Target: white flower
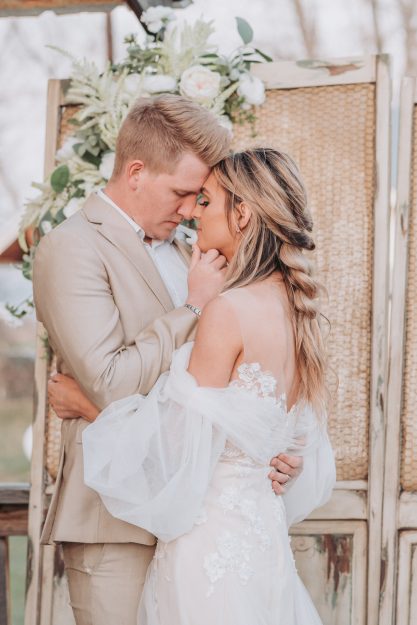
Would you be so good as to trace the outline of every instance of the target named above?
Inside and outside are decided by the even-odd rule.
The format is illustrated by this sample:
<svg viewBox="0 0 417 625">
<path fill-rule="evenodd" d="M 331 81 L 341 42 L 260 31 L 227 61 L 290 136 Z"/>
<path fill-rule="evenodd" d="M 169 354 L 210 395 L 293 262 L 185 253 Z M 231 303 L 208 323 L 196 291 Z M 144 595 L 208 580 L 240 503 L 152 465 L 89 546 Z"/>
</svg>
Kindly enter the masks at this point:
<svg viewBox="0 0 417 625">
<path fill-rule="evenodd" d="M 129 74 L 124 81 L 124 90 L 128 95 L 135 96 L 139 96 L 141 91 L 142 81 L 142 77 L 138 74 Z"/>
<path fill-rule="evenodd" d="M 180 240 L 184 241 L 190 245 L 192 245 L 197 242 L 197 233 L 194 229 L 187 227 L 182 224 L 179 224 L 176 229 L 176 238 L 180 239 Z"/>
<path fill-rule="evenodd" d="M 114 166 L 115 158 L 115 153 L 110 151 L 103 155 L 101 163 L 99 167 L 99 171 L 102 176 L 105 180 L 109 180 L 112 174 Z"/>
<path fill-rule="evenodd" d="M 40 224 L 43 234 L 47 234 L 48 233 L 52 230 L 52 226 L 50 222 L 48 221 L 42 221 Z"/>
<path fill-rule="evenodd" d="M 182 74 L 180 84 L 180 90 L 182 94 L 198 102 L 210 101 L 219 95 L 221 78 L 220 74 L 209 69 L 201 65 L 194 65 L 185 70 Z"/>
<path fill-rule="evenodd" d="M 73 147 L 76 143 L 80 143 L 80 139 L 72 136 L 66 140 L 61 148 L 57 151 L 56 156 L 56 161 L 61 162 L 66 161 L 75 156 L 75 153 Z"/>
<path fill-rule="evenodd" d="M 258 78 L 248 73 L 246 73 L 241 75 L 239 82 L 238 93 L 241 97 L 245 98 L 247 104 L 252 105 L 260 105 L 264 103 L 265 99 L 265 90 L 264 83 Z"/>
<path fill-rule="evenodd" d="M 85 201 L 85 198 L 75 198 L 75 197 L 70 199 L 63 210 L 63 214 L 64 214 L 66 218 L 69 218 L 79 210 Z"/>
<path fill-rule="evenodd" d="M 157 33 L 165 26 L 171 21 L 176 20 L 176 14 L 172 8 L 166 7 L 159 5 L 160 6 L 152 7 L 148 8 L 142 15 L 141 20 L 147 27 L 149 31 L 153 33 Z"/>
<path fill-rule="evenodd" d="M 218 117 L 218 121 L 220 125 L 228 130 L 233 134 L 233 124 L 230 118 L 226 115 L 222 115 Z"/>
<path fill-rule="evenodd" d="M 17 318 L 14 316 L 12 314 L 6 307 L 4 303 L 0 303 L 0 321 L 2 321 L 7 325 L 11 327 L 18 327 L 22 325 L 22 320 Z"/>
<path fill-rule="evenodd" d="M 161 74 L 157 74 L 151 75 L 144 76 L 143 81 L 143 87 L 145 91 L 149 93 L 153 93 L 170 92 L 175 90 L 177 85 L 177 81 L 173 76 Z"/>
</svg>

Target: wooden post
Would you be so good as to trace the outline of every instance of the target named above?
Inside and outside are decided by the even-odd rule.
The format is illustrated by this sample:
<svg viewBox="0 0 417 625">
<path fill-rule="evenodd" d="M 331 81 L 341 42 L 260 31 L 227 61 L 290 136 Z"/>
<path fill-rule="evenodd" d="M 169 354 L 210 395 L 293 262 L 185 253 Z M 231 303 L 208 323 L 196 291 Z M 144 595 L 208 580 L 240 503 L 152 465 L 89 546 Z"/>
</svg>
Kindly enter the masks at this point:
<svg viewBox="0 0 417 625">
<path fill-rule="evenodd" d="M 9 590 L 9 570 L 8 547 L 8 537 L 3 535 L 0 539 L 0 625 L 10 625 L 10 613 Z"/>
</svg>

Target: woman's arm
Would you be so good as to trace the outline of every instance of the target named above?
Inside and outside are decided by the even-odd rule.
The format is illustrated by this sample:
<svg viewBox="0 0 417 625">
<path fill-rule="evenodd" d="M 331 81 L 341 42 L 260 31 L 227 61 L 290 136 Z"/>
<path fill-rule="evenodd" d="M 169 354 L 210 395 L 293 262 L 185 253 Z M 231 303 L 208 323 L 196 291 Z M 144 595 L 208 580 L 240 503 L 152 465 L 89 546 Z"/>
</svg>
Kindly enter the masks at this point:
<svg viewBox="0 0 417 625">
<path fill-rule="evenodd" d="M 188 371 L 197 381 L 200 386 L 213 387 L 227 387 L 236 361 L 243 348 L 239 324 L 231 304 L 225 297 L 219 296 L 205 306 L 199 322 L 194 346 L 191 355 Z"/>
<path fill-rule="evenodd" d="M 86 396 L 77 382 L 73 378 L 58 373 L 51 377 L 48 382 L 48 397 L 51 405 L 58 416 L 63 419 L 68 418 L 77 418 L 81 417 L 91 422 L 95 420 L 100 411 Z"/>
</svg>

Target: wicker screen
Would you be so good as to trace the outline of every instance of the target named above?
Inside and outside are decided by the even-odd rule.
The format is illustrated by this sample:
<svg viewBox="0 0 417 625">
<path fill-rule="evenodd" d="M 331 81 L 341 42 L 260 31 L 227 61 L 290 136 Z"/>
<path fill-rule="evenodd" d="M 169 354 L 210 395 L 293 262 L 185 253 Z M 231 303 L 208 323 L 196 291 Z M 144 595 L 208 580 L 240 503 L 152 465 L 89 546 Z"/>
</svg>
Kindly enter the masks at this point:
<svg viewBox="0 0 417 625">
<path fill-rule="evenodd" d="M 375 146 L 375 86 L 371 84 L 358 84 L 269 90 L 266 105 L 258 110 L 255 138 L 248 126 L 235 128 L 235 145 L 239 148 L 249 145 L 270 145 L 290 153 L 298 163 L 306 183 L 315 224 L 316 256 L 318 275 L 328 290 L 329 304 L 325 311 L 331 323 L 329 346 L 331 364 L 338 376 L 339 384 L 330 418 L 330 435 L 336 452 L 338 480 L 353 480 L 366 479 L 368 464 L 368 436 L 371 351 L 372 256 Z"/>
<path fill-rule="evenodd" d="M 401 481 L 402 488 L 407 491 L 417 491 L 417 456 L 416 452 L 417 446 L 417 105 L 415 105 L 413 115 L 413 129 L 411 163 L 410 211 L 409 228 L 408 269 L 407 276 L 405 320 L 405 356 L 403 382 L 403 402 L 401 418 L 402 436 Z"/>
</svg>

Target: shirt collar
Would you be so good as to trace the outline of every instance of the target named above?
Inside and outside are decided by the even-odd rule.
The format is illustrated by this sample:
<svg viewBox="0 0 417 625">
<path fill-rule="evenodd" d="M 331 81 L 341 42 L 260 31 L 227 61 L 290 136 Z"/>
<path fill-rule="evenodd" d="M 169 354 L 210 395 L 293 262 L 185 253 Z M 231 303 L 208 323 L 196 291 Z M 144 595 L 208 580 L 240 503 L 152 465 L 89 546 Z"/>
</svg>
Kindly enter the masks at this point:
<svg viewBox="0 0 417 625">
<path fill-rule="evenodd" d="M 111 199 L 104 191 L 104 189 L 99 189 L 97 192 L 97 196 L 99 197 L 116 210 L 131 226 L 139 236 L 143 242 L 144 241 L 146 234 L 142 227 L 136 222 Z M 176 229 L 174 229 L 170 235 L 167 240 L 161 240 L 153 239 L 152 241 L 151 248 L 156 248 L 163 244 L 167 243 L 171 243 L 174 241 L 176 234 Z"/>
</svg>

